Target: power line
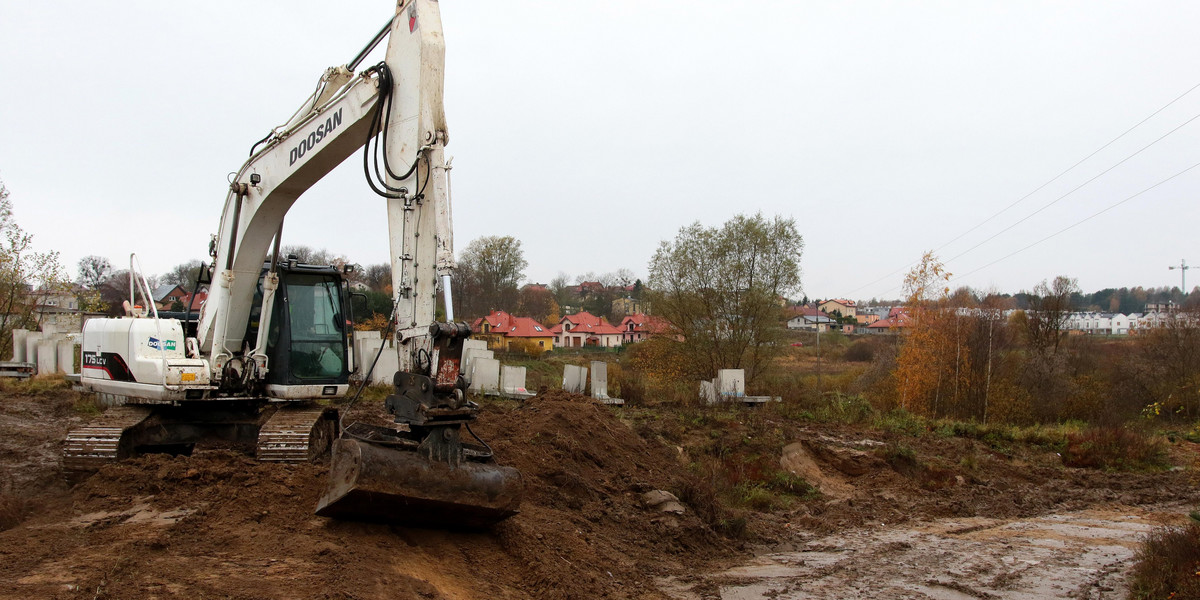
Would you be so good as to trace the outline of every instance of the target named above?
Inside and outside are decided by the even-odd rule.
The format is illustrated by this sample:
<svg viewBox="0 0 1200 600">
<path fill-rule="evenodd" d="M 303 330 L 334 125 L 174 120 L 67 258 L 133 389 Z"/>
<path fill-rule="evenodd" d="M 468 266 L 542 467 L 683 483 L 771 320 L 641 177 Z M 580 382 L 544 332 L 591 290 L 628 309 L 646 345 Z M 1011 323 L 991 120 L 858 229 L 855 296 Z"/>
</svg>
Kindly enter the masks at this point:
<svg viewBox="0 0 1200 600">
<path fill-rule="evenodd" d="M 935 250 L 935 253 L 980 227 L 1033 195 L 1116 142 L 1196 89 L 1200 87 L 1200 83 L 1198 83 L 1158 109 L 1105 144 L 1022 197 L 944 244 Z"/>
<path fill-rule="evenodd" d="M 1169 177 L 1158 182 L 1083 219 L 1054 233 L 1000 258 L 962 275 L 955 277 L 952 282 L 964 278 L 1044 242 L 1086 222 L 1170 181 L 1200 166 L 1200 161 Z"/>
<path fill-rule="evenodd" d="M 1042 243 L 1082 224 L 1129 201 L 1134 199 L 1200 166 L 1200 161 L 1158 182 L 1099 211 L 1049 235 L 1017 250 L 964 274 L 954 277 L 951 282 L 965 278 Z M 898 285 L 883 291 L 879 295 L 890 293 L 902 287 Z"/>
<path fill-rule="evenodd" d="M 1135 152 L 1096 175 L 1033 212 L 964 251 L 945 261 L 950 262 L 970 252 L 1024 222 L 1111 171 L 1159 142 L 1200 117 L 1199 113 L 1161 136 Z"/>
<path fill-rule="evenodd" d="M 1078 161 L 1052 178 L 1004 208 L 985 219 L 961 234 L 950 240 L 934 250 L 935 253 L 943 249 L 947 246 L 960 239 L 1025 200 L 1074 169 L 1086 161 L 1124 137 L 1134 130 L 1200 87 L 1200 82 L 1190 88 L 1144 118 L 1099 148 Z M 848 296 L 901 272 L 915 265 L 920 261 L 915 261 L 859 287 L 846 293 Z M 1176 128 L 1176 130 L 1189 123 L 1198 117 L 1193 117 L 1192 119 Z M 954 257 L 956 258 L 978 246 L 978 245 Z M 1107 169 L 1110 170 L 1122 163 L 1118 163 Z M 1136 153 L 1120 162 L 1124 162 L 1138 153 Z M 1175 131 L 1173 130 L 1162 137 L 1169 135 Z M 989 238 L 980 244 L 985 243 L 993 238 Z M 1055 202 L 1062 199 L 1065 195 L 1055 200 Z M 1095 177 L 1101 176 L 1108 171 L 1106 171 Z M 1163 138 L 1149 144 L 1152 145 Z M 1022 220 L 1012 226 L 1014 226 L 1025 220 Z M 1003 233 L 1007 229 L 996 234 Z M 1082 185 L 1086 185 L 1090 180 Z M 1139 153 L 1146 148 L 1137 152 Z M 1069 194 L 1076 190 L 1072 190 Z"/>
</svg>

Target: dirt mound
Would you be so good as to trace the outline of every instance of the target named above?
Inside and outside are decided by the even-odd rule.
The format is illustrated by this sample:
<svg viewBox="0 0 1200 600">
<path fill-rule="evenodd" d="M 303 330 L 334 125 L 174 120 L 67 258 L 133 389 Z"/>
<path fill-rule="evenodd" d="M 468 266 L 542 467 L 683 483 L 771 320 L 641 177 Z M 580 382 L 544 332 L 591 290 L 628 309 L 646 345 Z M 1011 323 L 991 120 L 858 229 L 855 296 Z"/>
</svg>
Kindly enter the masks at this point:
<svg viewBox="0 0 1200 600">
<path fill-rule="evenodd" d="M 1053 450 L 1034 447 L 1011 448 L 1006 455 L 977 440 L 958 438 L 901 438 L 893 434 L 878 435 L 878 440 L 861 440 L 862 430 L 802 430 L 796 436 L 812 456 L 823 476 L 851 489 L 852 494 L 826 494 L 826 498 L 801 505 L 789 516 L 792 522 L 810 531 L 825 534 L 851 527 L 953 517 L 1029 517 L 1053 511 L 1069 511 L 1104 505 L 1137 506 L 1200 499 L 1200 494 L 1188 480 L 1193 474 L 1181 470 L 1166 472 L 1116 472 L 1062 467 L 1061 457 Z M 848 452 L 873 458 L 868 469 L 861 463 L 848 466 L 844 458 Z M 1200 445 L 1190 444 L 1195 447 L 1185 451 L 1196 454 Z M 911 454 L 895 450 L 906 446 Z"/>
<path fill-rule="evenodd" d="M 325 483 L 327 464 L 273 465 L 223 451 L 202 452 L 190 457 L 148 456 L 107 466 L 60 498 L 45 497 L 35 516 L 0 535 L 0 597 L 127 598 L 182 597 L 277 598 L 501 598 L 660 597 L 650 577 L 698 565 L 705 559 L 728 553 L 728 547 L 691 513 L 672 516 L 641 506 L 640 492 L 670 487 L 679 468 L 674 449 L 642 440 L 607 409 L 578 396 L 553 393 L 530 401 L 489 407 L 474 430 L 494 447 L 501 462 L 522 470 L 527 490 L 521 514 L 487 532 L 461 533 L 332 521 L 311 514 Z"/>
</svg>

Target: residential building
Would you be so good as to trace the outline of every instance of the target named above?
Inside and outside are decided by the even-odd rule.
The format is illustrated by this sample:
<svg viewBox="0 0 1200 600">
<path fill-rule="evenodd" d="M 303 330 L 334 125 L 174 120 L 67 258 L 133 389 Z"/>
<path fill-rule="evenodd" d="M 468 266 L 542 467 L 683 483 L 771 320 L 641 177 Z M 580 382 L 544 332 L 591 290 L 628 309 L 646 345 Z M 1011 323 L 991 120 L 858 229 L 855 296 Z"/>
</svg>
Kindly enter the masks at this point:
<svg viewBox="0 0 1200 600">
<path fill-rule="evenodd" d="M 614 347 L 620 346 L 622 342 L 622 331 L 610 323 L 604 317 L 598 317 L 587 312 L 580 312 L 562 317 L 559 323 L 550 329 L 554 336 L 554 346 L 559 347 L 581 347 L 585 346 Z"/>
<path fill-rule="evenodd" d="M 634 299 L 630 297 L 623 297 L 612 300 L 611 307 L 611 314 L 615 317 L 618 315 L 633 315 L 646 312 L 647 308 L 643 301 Z"/>
<path fill-rule="evenodd" d="M 533 319 L 526 317 L 515 317 L 504 311 L 494 310 L 489 315 L 475 320 L 472 325 L 473 337 L 486 340 L 489 349 L 495 350 L 546 351 L 554 346 L 554 337 L 550 330 Z"/>
<path fill-rule="evenodd" d="M 787 325 L 789 329 L 796 330 L 818 332 L 826 332 L 839 326 L 835 318 L 823 314 L 811 315 L 803 314 L 788 320 Z"/>
<path fill-rule="evenodd" d="M 864 328 L 863 331 L 869 334 L 893 334 L 902 333 L 912 325 L 911 318 L 906 312 L 893 309 L 894 315 L 884 319 L 880 319 Z"/>
<path fill-rule="evenodd" d="M 856 304 L 853 300 L 839 299 L 830 299 L 818 304 L 817 309 L 828 315 L 833 315 L 836 311 L 842 318 L 855 317 L 857 308 Z"/>
<path fill-rule="evenodd" d="M 674 329 L 669 322 L 664 319 L 640 313 L 625 316 L 618 327 L 622 334 L 622 343 L 627 344 L 639 342 L 654 336 L 671 335 L 682 341 L 682 337 L 674 333 Z"/>
<path fill-rule="evenodd" d="M 157 287 L 152 293 L 153 299 L 158 310 L 170 310 L 175 302 L 179 302 L 181 306 L 186 306 L 187 300 L 189 293 L 183 287 L 178 285 L 165 284 Z"/>
<path fill-rule="evenodd" d="M 856 321 L 859 325 L 869 325 L 877 321 L 881 318 L 880 315 L 873 313 L 860 313 L 855 315 Z"/>
</svg>

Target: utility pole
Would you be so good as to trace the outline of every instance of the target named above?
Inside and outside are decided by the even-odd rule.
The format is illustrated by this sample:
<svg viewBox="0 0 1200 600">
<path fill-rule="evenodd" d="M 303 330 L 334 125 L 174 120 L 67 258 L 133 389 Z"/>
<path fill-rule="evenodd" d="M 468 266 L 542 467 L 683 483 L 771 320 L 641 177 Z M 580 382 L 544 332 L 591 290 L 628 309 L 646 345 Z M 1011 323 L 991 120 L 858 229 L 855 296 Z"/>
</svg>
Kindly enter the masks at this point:
<svg viewBox="0 0 1200 600">
<path fill-rule="evenodd" d="M 1181 259 L 1180 265 L 1176 266 L 1168 266 L 1169 270 L 1179 269 L 1181 272 L 1181 291 L 1185 298 L 1188 294 L 1188 291 L 1186 287 L 1186 271 L 1192 267 L 1187 265 L 1185 260 Z"/>
</svg>

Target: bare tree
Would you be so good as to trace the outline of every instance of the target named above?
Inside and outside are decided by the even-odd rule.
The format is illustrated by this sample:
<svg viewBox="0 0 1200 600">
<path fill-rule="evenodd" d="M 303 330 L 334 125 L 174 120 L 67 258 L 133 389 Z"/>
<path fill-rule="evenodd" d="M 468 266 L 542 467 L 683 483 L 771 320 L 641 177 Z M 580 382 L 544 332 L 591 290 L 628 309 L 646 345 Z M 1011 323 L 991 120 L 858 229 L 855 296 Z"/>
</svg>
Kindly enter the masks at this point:
<svg viewBox="0 0 1200 600">
<path fill-rule="evenodd" d="M 88 255 L 79 260 L 78 267 L 78 275 L 76 282 L 90 290 L 95 290 L 112 271 L 112 265 L 108 259 L 97 255 Z"/>
<path fill-rule="evenodd" d="M 164 285 L 178 285 L 186 290 L 190 291 L 196 283 L 199 272 L 203 265 L 202 261 L 194 259 L 177 265 L 165 274 L 158 276 L 159 282 Z"/>
</svg>

